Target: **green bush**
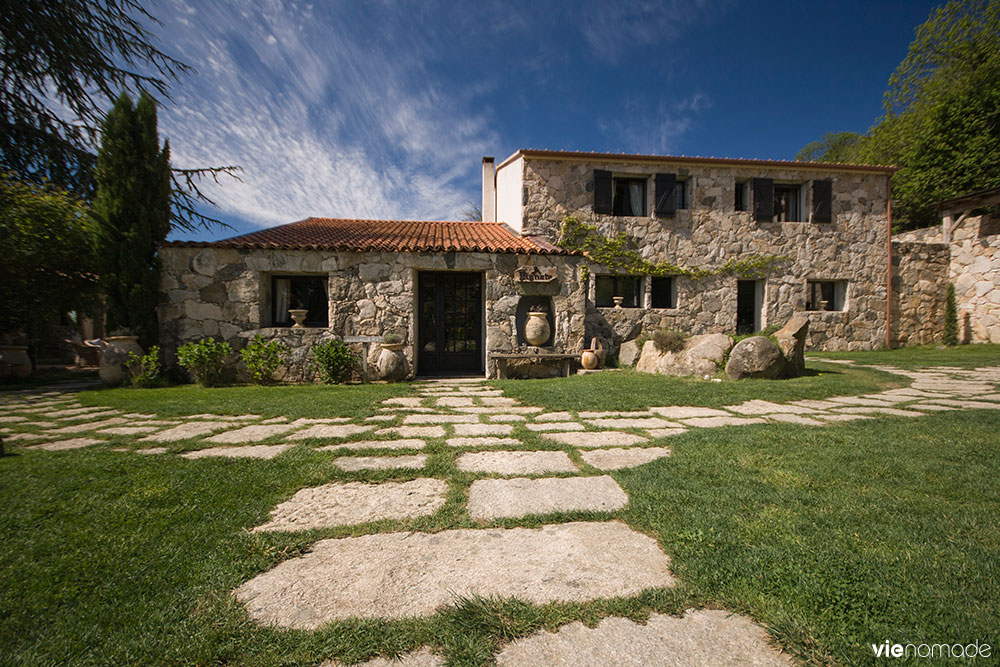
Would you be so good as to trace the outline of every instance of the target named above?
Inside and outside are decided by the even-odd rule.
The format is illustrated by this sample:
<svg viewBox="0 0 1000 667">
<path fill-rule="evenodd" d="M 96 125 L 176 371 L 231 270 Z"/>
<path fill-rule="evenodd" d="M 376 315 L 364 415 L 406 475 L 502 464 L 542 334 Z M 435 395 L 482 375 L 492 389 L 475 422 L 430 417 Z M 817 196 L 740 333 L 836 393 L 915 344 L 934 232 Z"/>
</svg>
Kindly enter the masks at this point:
<svg viewBox="0 0 1000 667">
<path fill-rule="evenodd" d="M 130 352 L 127 366 L 131 379 L 131 386 L 137 388 L 148 388 L 160 384 L 162 380 L 160 376 L 161 368 L 159 358 L 159 347 L 154 345 L 149 350 L 147 354 L 141 356 Z"/>
<path fill-rule="evenodd" d="M 188 371 L 197 383 L 203 386 L 214 386 L 220 383 L 225 359 L 233 351 L 227 342 L 217 342 L 212 337 L 195 342 L 189 342 L 177 349 L 178 363 Z"/>
<path fill-rule="evenodd" d="M 946 301 L 944 330 L 942 342 L 948 346 L 954 346 L 958 344 L 958 323 L 957 310 L 954 285 L 949 283 L 946 292 Z"/>
<path fill-rule="evenodd" d="M 667 329 L 654 332 L 651 337 L 657 350 L 662 353 L 673 352 L 677 352 L 683 349 L 687 336 L 682 332 L 675 330 L 665 330 Z"/>
<path fill-rule="evenodd" d="M 264 385 L 274 383 L 273 375 L 277 368 L 282 365 L 285 356 L 290 352 L 290 348 L 281 342 L 276 340 L 265 342 L 262 336 L 258 333 L 247 346 L 240 350 L 240 356 L 246 366 L 248 375 L 253 383 Z"/>
<path fill-rule="evenodd" d="M 358 360 L 357 355 L 346 343 L 338 339 L 332 339 L 315 345 L 311 349 L 313 360 L 313 368 L 323 382 L 327 384 L 334 384 L 343 382 L 349 379 Z"/>
</svg>

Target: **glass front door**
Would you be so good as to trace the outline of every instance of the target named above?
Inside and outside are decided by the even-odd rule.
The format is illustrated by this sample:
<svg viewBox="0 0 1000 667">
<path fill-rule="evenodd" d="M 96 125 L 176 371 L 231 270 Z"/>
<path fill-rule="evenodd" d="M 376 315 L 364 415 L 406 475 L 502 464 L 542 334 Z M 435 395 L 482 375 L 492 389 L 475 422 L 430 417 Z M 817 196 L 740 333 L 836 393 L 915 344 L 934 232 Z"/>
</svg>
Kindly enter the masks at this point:
<svg viewBox="0 0 1000 667">
<path fill-rule="evenodd" d="M 418 275 L 419 332 L 418 371 L 420 375 L 439 375 L 484 372 L 484 362 L 482 332 L 483 312 L 483 285 L 482 274 L 457 272 L 425 272 Z"/>
</svg>

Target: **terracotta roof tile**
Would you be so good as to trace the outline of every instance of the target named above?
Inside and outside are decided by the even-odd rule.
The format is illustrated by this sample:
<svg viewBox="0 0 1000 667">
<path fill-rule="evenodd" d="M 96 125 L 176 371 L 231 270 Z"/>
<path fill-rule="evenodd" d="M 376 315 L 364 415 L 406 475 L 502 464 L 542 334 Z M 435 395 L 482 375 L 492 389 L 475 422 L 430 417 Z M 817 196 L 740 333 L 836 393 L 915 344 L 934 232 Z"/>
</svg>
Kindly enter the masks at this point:
<svg viewBox="0 0 1000 667">
<path fill-rule="evenodd" d="M 348 251 L 401 252 L 446 251 L 534 254 L 568 254 L 565 250 L 531 237 L 518 236 L 501 223 L 337 219 L 312 217 L 301 221 L 274 227 L 214 242 L 172 242 L 164 245 L 176 247 L 218 247 L 264 249 L 315 249 Z"/>
</svg>

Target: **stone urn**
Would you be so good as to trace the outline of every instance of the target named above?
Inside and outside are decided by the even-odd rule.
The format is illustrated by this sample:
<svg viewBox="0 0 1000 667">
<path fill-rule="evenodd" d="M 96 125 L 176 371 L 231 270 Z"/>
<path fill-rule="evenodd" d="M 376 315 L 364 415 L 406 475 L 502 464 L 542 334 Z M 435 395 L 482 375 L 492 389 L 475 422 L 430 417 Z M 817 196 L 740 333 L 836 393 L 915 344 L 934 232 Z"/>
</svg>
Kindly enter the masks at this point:
<svg viewBox="0 0 1000 667">
<path fill-rule="evenodd" d="M 551 328 L 548 321 L 547 313 L 542 311 L 535 311 L 527 313 L 527 319 L 524 325 L 524 338 L 531 346 L 540 346 L 547 342 L 551 335 Z"/>
<path fill-rule="evenodd" d="M 289 309 L 288 312 L 294 322 L 291 328 L 305 328 L 303 323 L 308 313 L 308 309 Z"/>
<path fill-rule="evenodd" d="M 106 339 L 107 345 L 102 354 L 99 372 L 100 379 L 109 386 L 118 386 L 123 384 L 131 378 L 128 366 L 130 355 L 143 356 L 145 351 L 138 345 L 138 336 L 113 336 Z"/>
<path fill-rule="evenodd" d="M 403 380 L 408 376 L 409 370 L 407 361 L 402 351 L 404 346 L 404 343 L 382 343 L 380 352 L 376 362 L 376 367 L 379 379 L 391 382 L 395 382 Z"/>
<path fill-rule="evenodd" d="M 32 370 L 32 363 L 27 353 L 27 346 L 11 345 L 0 345 L 0 380 L 12 380 L 25 378 L 29 376 Z"/>
<path fill-rule="evenodd" d="M 614 308 L 621 309 L 624 300 L 623 296 L 612 296 Z"/>
<path fill-rule="evenodd" d="M 595 350 L 586 349 L 581 352 L 581 366 L 587 370 L 593 370 L 597 368 L 599 364 L 599 358 Z"/>
</svg>

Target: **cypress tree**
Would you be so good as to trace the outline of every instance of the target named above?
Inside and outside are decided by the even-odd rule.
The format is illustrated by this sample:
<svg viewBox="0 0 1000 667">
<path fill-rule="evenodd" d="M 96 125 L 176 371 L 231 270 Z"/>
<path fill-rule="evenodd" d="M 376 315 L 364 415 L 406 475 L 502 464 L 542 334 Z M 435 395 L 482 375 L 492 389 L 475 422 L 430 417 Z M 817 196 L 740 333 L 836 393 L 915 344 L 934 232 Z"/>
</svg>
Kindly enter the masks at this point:
<svg viewBox="0 0 1000 667">
<path fill-rule="evenodd" d="M 109 332 L 122 327 L 133 330 L 144 347 L 155 344 L 157 337 L 156 307 L 158 296 L 160 266 L 156 250 L 170 230 L 171 211 L 170 206 L 171 180 L 168 143 L 158 144 L 156 101 L 144 91 L 134 106 L 128 94 L 123 92 L 103 122 L 95 176 L 97 191 L 92 210 L 100 229 L 101 279 L 106 299 Z"/>
</svg>

